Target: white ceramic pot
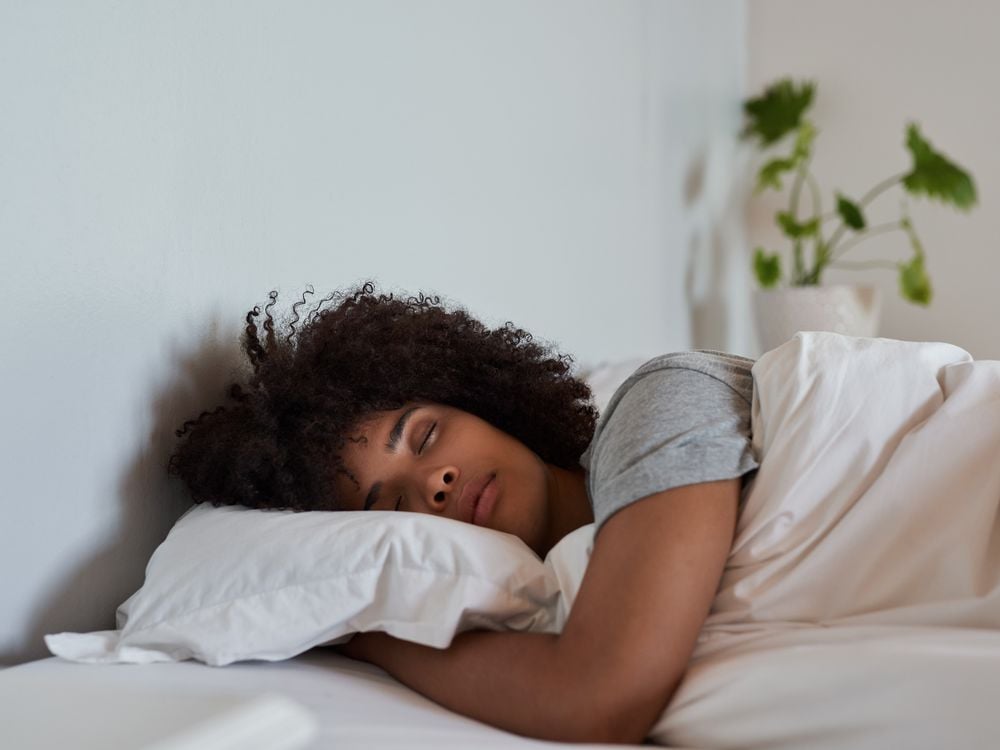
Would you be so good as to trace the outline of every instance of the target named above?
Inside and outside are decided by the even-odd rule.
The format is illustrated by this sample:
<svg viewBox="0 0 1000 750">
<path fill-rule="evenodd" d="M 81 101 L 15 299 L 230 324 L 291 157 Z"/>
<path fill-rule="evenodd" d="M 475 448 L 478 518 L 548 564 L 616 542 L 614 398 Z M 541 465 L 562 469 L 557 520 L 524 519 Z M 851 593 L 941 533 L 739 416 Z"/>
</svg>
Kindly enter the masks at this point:
<svg viewBox="0 0 1000 750">
<path fill-rule="evenodd" d="M 753 302 L 759 340 L 762 351 L 767 351 L 781 345 L 799 331 L 831 331 L 851 336 L 872 337 L 877 335 L 881 303 L 880 291 L 874 286 L 861 285 L 791 287 L 773 290 L 756 290 Z"/>
</svg>

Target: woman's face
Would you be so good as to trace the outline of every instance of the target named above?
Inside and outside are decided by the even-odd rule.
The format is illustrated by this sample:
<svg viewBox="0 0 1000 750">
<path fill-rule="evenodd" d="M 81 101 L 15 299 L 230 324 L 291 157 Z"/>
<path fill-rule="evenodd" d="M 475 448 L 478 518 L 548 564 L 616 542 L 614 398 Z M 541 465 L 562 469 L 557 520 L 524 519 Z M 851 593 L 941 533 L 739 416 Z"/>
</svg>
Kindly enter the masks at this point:
<svg viewBox="0 0 1000 750">
<path fill-rule="evenodd" d="M 377 412 L 360 425 L 341 451 L 345 467 L 356 477 L 357 485 L 347 475 L 337 477 L 337 490 L 342 510 L 392 510 L 429 513 L 515 534 L 540 555 L 549 527 L 554 480 L 546 464 L 523 443 L 468 412 L 436 403 L 412 402 L 395 411 Z"/>
</svg>

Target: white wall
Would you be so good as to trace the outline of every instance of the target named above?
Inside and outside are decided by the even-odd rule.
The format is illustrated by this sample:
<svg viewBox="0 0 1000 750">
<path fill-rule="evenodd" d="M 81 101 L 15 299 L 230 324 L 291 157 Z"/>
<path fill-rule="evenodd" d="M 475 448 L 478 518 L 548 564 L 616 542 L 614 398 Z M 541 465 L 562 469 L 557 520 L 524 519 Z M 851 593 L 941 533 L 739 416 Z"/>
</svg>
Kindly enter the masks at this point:
<svg viewBox="0 0 1000 750">
<path fill-rule="evenodd" d="M 1000 98 L 996 95 L 1000 53 L 996 40 L 1000 24 L 1000 5 L 990 0 L 956 0 L 948 3 L 910 0 L 839 0 L 755 0 L 748 4 L 748 90 L 756 95 L 769 82 L 786 75 L 817 80 L 818 86 L 814 117 L 819 129 L 813 171 L 824 190 L 825 211 L 831 209 L 834 187 L 856 198 L 880 181 L 911 166 L 904 144 L 904 122 L 914 118 L 933 145 L 973 172 L 981 204 L 968 215 L 920 198 L 910 202 L 913 221 L 927 252 L 927 266 L 936 295 L 929 309 L 912 305 L 899 297 L 894 270 L 834 271 L 823 280 L 833 282 L 875 281 L 884 294 L 882 336 L 910 340 L 942 340 L 962 346 L 977 358 L 1000 359 L 1000 249 L 996 224 L 1000 186 L 1000 151 L 995 144 L 1000 125 Z M 907 260 L 911 256 L 906 236 L 899 232 L 878 236 L 850 250 L 844 260 Z M 751 212 L 750 238 L 776 247 L 781 237 L 772 227 L 776 202 L 755 205 Z M 899 193 L 888 193 L 871 204 L 873 224 L 899 219 Z"/>
<path fill-rule="evenodd" d="M 278 287 L 285 310 L 310 282 L 318 295 L 373 275 L 388 289 L 436 291 L 495 325 L 511 319 L 588 363 L 699 346 L 747 351 L 744 264 L 728 260 L 742 239 L 732 196 L 736 163 L 730 137 L 737 128 L 743 71 L 744 18 L 741 0 L 677 3 L 566 0 L 126 3 L 59 1 L 0 4 L 0 144 L 0 290 L 7 310 L 1 336 L 0 399 L 4 523 L 0 529 L 0 664 L 45 656 L 43 633 L 111 628 L 115 607 L 140 585 L 145 561 L 187 502 L 181 487 L 163 473 L 177 425 L 218 402 L 238 362 L 238 336 L 244 312 Z"/>
</svg>

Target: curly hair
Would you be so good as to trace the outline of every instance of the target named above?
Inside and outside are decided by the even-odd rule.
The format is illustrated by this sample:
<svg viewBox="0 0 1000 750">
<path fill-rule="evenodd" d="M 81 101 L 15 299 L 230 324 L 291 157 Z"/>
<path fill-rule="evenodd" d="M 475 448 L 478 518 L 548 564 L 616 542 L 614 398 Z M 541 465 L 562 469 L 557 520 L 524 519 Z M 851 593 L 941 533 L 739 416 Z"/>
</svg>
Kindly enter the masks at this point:
<svg viewBox="0 0 1000 750">
<path fill-rule="evenodd" d="M 598 414 L 588 385 L 571 374 L 572 359 L 534 341 L 532 335 L 508 322 L 492 331 L 459 307 L 448 311 L 435 296 L 397 298 L 392 294 L 376 294 L 374 284 L 368 280 L 354 289 L 333 293 L 316 304 L 299 331 L 294 328 L 311 286 L 294 306 L 288 334 L 279 339 L 271 313 L 278 291 L 271 291 L 264 310 L 263 341 L 254 320 L 262 314 L 258 305 L 248 312 L 241 344 L 253 370 L 247 382 L 227 385 L 227 402 L 186 422 L 174 433 L 180 439 L 166 469 L 183 480 L 196 503 L 296 510 L 339 510 L 333 478 L 341 473 L 354 478 L 339 456 L 349 435 L 374 412 L 395 410 L 412 401 L 433 401 L 469 412 L 521 441 L 546 462 L 567 469 L 578 468 L 581 455 L 592 439 Z"/>
</svg>

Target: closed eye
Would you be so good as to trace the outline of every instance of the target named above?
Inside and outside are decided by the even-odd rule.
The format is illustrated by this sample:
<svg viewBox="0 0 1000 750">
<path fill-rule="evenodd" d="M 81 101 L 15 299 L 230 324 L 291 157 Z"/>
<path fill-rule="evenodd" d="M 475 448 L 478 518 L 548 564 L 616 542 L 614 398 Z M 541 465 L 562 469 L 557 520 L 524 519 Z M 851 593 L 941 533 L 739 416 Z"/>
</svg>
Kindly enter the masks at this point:
<svg viewBox="0 0 1000 750">
<path fill-rule="evenodd" d="M 432 425 L 420 446 L 418 449 L 418 454 L 422 452 L 425 446 L 436 428 L 436 422 L 432 424 Z"/>
<path fill-rule="evenodd" d="M 435 422 L 428 431 L 424 439 L 418 449 L 417 453 L 420 454 L 423 450 L 436 428 L 437 423 Z M 394 510 L 398 511 L 400 507 L 402 499 L 401 495 L 397 500 Z"/>
</svg>

